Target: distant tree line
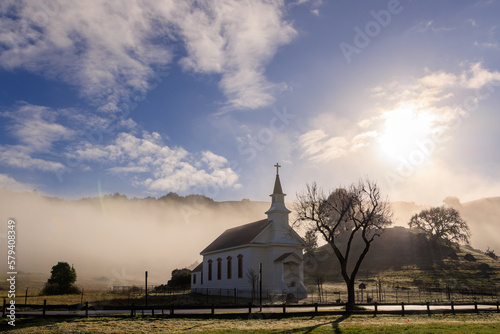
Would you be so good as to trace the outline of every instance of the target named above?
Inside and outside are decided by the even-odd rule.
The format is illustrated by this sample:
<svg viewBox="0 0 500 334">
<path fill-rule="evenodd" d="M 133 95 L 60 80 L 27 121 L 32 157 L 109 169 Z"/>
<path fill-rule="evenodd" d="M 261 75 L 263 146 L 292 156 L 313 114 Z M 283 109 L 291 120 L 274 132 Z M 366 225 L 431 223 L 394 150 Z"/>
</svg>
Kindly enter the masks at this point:
<svg viewBox="0 0 500 334">
<path fill-rule="evenodd" d="M 128 200 L 149 201 L 161 201 L 165 202 L 168 201 L 172 201 L 189 204 L 207 204 L 209 205 L 215 202 L 212 198 L 202 195 L 197 194 L 193 194 L 182 196 L 174 192 L 170 192 L 163 196 L 157 198 L 149 196 L 144 198 L 136 198 L 138 197 L 128 198 L 126 195 L 116 192 L 112 194 L 106 194 L 102 196 L 103 198 L 114 199 Z M 100 197 L 86 197 L 79 200 L 81 201 L 86 201 L 98 199 Z"/>
</svg>

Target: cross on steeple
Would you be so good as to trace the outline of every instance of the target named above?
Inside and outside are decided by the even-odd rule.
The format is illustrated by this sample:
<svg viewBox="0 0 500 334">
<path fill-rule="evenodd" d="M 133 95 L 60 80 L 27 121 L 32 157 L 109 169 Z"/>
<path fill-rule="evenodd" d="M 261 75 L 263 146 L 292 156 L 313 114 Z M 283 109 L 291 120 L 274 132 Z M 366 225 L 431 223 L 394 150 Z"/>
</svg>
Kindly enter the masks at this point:
<svg viewBox="0 0 500 334">
<path fill-rule="evenodd" d="M 277 168 L 277 175 L 279 175 L 279 169 L 281 166 L 279 164 L 278 162 L 276 165 L 273 166 Z"/>
</svg>

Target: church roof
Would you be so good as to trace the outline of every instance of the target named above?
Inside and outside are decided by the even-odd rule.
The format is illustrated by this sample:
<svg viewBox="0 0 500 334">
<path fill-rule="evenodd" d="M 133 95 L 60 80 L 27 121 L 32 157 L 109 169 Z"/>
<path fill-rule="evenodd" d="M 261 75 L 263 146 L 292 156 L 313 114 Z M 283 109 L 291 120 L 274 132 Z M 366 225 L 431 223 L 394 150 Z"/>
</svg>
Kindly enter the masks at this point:
<svg viewBox="0 0 500 334">
<path fill-rule="evenodd" d="M 202 272 L 203 270 L 202 271 L 203 267 L 203 262 L 199 264 L 191 271 L 194 272 Z"/>
<path fill-rule="evenodd" d="M 271 223 L 268 219 L 264 219 L 251 223 L 232 228 L 227 230 L 223 233 L 201 252 L 201 254 L 234 247 L 240 246 L 248 244 L 261 232 Z"/>
<path fill-rule="evenodd" d="M 292 254 L 291 252 L 287 252 L 289 253 L 285 253 L 281 255 L 281 256 L 274 260 L 275 262 L 279 262 L 282 261 Z"/>
<path fill-rule="evenodd" d="M 302 262 L 302 258 L 301 260 L 295 253 L 291 252 L 288 252 L 283 254 L 273 261 L 276 262 L 281 262 L 290 257 L 297 259 L 301 262 Z"/>
</svg>

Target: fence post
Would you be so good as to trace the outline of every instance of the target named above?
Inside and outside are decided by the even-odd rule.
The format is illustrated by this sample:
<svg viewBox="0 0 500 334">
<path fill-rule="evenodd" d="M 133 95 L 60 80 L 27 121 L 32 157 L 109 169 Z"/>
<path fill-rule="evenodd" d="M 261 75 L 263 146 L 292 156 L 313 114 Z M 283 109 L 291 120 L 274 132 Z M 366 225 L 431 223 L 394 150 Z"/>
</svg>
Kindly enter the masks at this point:
<svg viewBox="0 0 500 334">
<path fill-rule="evenodd" d="M 500 311 L 499 306 L 499 301 L 496 302 L 497 309 L 497 313 Z"/>
<path fill-rule="evenodd" d="M 474 304 L 475 312 L 478 313 L 478 310 L 477 301 L 474 301 Z"/>
<path fill-rule="evenodd" d="M 454 316 L 455 314 L 454 303 L 455 302 L 451 301 L 451 309 Z"/>
<path fill-rule="evenodd" d="M 253 313 L 252 312 L 252 303 L 249 303 L 249 314 Z"/>
<path fill-rule="evenodd" d="M 85 310 L 86 308 L 85 313 L 85 317 L 88 317 L 88 312 L 89 306 L 88 305 L 88 301 L 84 304 L 86 305 Z"/>
<path fill-rule="evenodd" d="M 376 315 L 378 310 L 378 304 L 376 301 L 374 304 L 375 310 L 374 314 Z"/>
<path fill-rule="evenodd" d="M 153 306 L 151 311 L 153 311 L 151 313 L 154 318 L 155 313 L 154 315 L 154 308 Z"/>
<path fill-rule="evenodd" d="M 215 312 L 214 305 L 213 303 L 211 306 L 211 315 L 213 316 Z"/>
<path fill-rule="evenodd" d="M 24 306 L 28 305 L 27 304 L 28 292 L 28 288 L 26 288 L 25 301 Z"/>
<path fill-rule="evenodd" d="M 318 313 L 318 303 L 315 303 L 315 313 Z"/>
<path fill-rule="evenodd" d="M 42 315 L 45 316 L 46 310 L 46 305 L 47 301 L 45 298 L 44 301 Z"/>
<path fill-rule="evenodd" d="M 283 314 L 287 313 L 286 312 L 286 305 L 284 302 L 283 307 Z"/>
<path fill-rule="evenodd" d="M 170 307 L 170 315 L 174 315 L 174 307 L 172 304 Z"/>
<path fill-rule="evenodd" d="M 428 302 L 426 302 L 427 312 L 429 316 L 431 315 L 430 308 L 430 303 Z"/>
<path fill-rule="evenodd" d="M 402 316 L 406 315 L 405 314 L 404 302 L 401 302 L 402 312 Z"/>
<path fill-rule="evenodd" d="M 133 317 L 134 315 L 134 303 L 132 303 L 131 308 L 131 312 L 130 316 Z"/>
</svg>

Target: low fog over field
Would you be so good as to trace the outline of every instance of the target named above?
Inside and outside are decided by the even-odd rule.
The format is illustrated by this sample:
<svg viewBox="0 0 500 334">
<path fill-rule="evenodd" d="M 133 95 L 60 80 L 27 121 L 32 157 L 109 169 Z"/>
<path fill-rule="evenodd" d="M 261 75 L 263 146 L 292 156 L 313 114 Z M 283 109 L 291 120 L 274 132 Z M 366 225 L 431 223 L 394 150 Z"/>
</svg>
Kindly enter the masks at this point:
<svg viewBox="0 0 500 334">
<path fill-rule="evenodd" d="M 152 282 L 166 282 L 172 269 L 188 266 L 200 258 L 199 253 L 210 241 L 227 228 L 263 218 L 267 204 L 242 205 L 238 203 L 204 203 L 202 199 L 182 202 L 175 200 L 137 199 L 131 200 L 118 197 L 107 197 L 76 201 L 67 201 L 45 197 L 32 193 L 22 193 L 0 192 L 0 211 L 4 222 L 13 217 L 17 223 L 17 256 L 18 270 L 30 272 L 50 272 L 50 267 L 60 261 L 65 261 L 74 265 L 80 278 L 108 278 L 111 285 L 128 285 L 132 281 L 142 279 L 146 269 Z M 1 226 L 2 244 L 5 245 L 6 223 Z"/>
<path fill-rule="evenodd" d="M 270 202 L 239 201 L 235 202 L 215 202 L 201 196 L 189 196 L 183 199 L 172 195 L 162 199 L 128 199 L 123 196 L 110 196 L 72 201 L 45 197 L 35 193 L 23 193 L 0 191 L 1 224 L 0 233 L 2 248 L 6 245 L 6 222 L 10 217 L 17 221 L 17 270 L 27 272 L 49 273 L 51 267 L 59 261 L 65 261 L 74 265 L 81 280 L 95 280 L 107 285 L 130 285 L 142 280 L 147 269 L 152 284 L 166 283 L 173 269 L 193 265 L 201 259 L 199 252 L 225 229 L 264 218 Z M 472 234 L 472 247 L 485 250 L 487 246 L 499 252 L 500 248 L 498 216 L 500 218 L 500 198 L 489 198 L 466 203 L 456 201 L 452 203 L 469 223 Z M 411 215 L 425 208 L 414 203 L 398 202 L 393 203 L 395 225 L 406 226 Z M 289 209 L 293 209 L 293 204 L 288 204 Z"/>
</svg>

